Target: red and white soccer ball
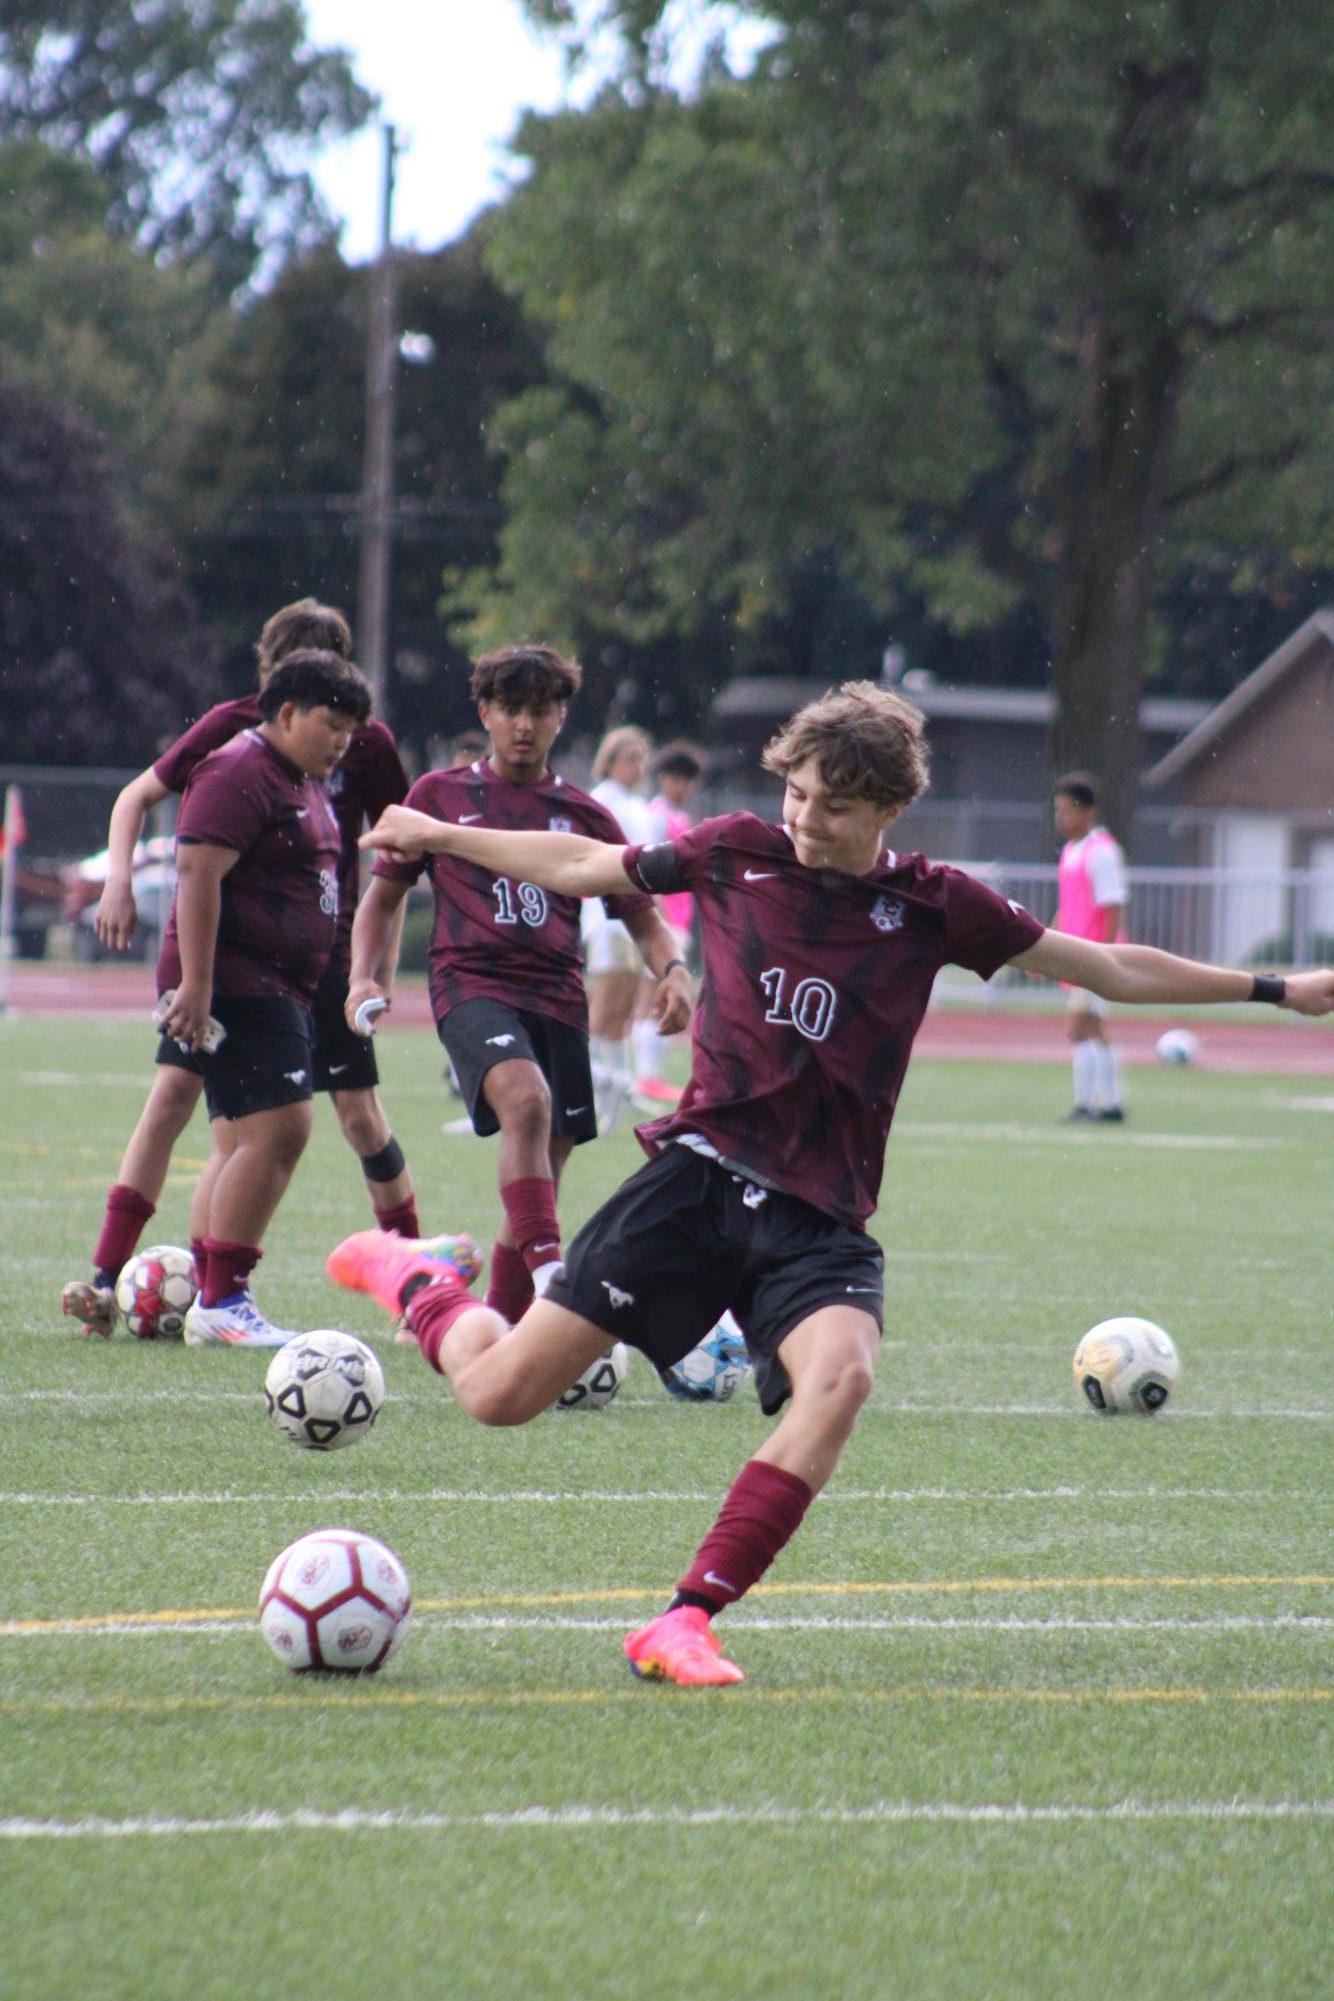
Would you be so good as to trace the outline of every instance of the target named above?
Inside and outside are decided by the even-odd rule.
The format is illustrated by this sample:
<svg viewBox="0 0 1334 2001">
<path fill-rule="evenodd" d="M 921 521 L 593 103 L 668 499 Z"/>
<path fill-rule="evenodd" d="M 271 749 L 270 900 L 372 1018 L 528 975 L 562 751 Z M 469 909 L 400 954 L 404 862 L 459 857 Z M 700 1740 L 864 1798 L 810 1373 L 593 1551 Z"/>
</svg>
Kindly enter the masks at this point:
<svg viewBox="0 0 1334 2001">
<path fill-rule="evenodd" d="M 193 1255 L 186 1249 L 169 1245 L 158 1245 L 138 1251 L 120 1271 L 115 1288 L 116 1304 L 130 1332 L 138 1339 L 180 1340 L 183 1336 L 185 1318 L 199 1290 Z"/>
<path fill-rule="evenodd" d="M 378 1670 L 400 1647 L 410 1621 L 412 1590 L 401 1560 L 384 1543 L 352 1529 L 325 1528 L 304 1536 L 276 1557 L 265 1576 L 259 1599 L 260 1629 L 273 1652 L 293 1672 L 368 1673 Z"/>
</svg>

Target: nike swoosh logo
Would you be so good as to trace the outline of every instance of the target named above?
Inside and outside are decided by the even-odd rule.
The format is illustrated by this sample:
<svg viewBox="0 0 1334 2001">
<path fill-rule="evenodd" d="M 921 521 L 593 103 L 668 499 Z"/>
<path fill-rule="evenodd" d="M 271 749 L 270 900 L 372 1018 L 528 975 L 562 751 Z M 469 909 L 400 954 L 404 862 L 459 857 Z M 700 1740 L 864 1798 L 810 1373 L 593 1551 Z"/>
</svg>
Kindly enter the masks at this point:
<svg viewBox="0 0 1334 2001">
<path fill-rule="evenodd" d="M 568 1107 L 564 1108 L 566 1117 L 572 1117 L 580 1115 L 588 1109 L 587 1105 L 581 1105 L 574 1107 Z"/>
<path fill-rule="evenodd" d="M 752 882 L 774 878 L 777 872 L 758 872 L 748 868 L 744 872 L 744 880 Z"/>
<path fill-rule="evenodd" d="M 464 825 L 483 819 L 482 813 L 473 813 L 459 816 L 459 824 Z"/>
<path fill-rule="evenodd" d="M 726 1591 L 736 1596 L 736 1588 L 729 1581 L 722 1578 L 712 1571 L 712 1569 L 705 1572 L 703 1581 Z"/>
<path fill-rule="evenodd" d="M 299 820 L 308 817 L 310 809 L 298 809 L 294 816 Z"/>
<path fill-rule="evenodd" d="M 534 1244 L 532 1247 L 533 1253 L 537 1254 L 558 1249 L 560 1243 L 557 1241 Z"/>
<path fill-rule="evenodd" d="M 869 1286 L 859 1286 L 849 1285 L 845 1287 L 846 1294 L 869 1294 L 877 1292 L 878 1288 Z"/>
<path fill-rule="evenodd" d="M 329 1066 L 329 1075 L 334 1076 L 340 1075 L 351 1065 L 347 1063 Z"/>
</svg>

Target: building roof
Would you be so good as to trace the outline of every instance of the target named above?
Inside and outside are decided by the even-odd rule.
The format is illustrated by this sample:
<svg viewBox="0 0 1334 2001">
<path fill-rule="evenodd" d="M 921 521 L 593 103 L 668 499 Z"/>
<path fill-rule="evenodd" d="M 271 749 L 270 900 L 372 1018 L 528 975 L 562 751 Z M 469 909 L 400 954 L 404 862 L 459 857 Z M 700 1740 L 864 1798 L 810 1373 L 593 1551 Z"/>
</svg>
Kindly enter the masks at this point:
<svg viewBox="0 0 1334 2001">
<path fill-rule="evenodd" d="M 1203 755 L 1215 751 L 1223 738 L 1247 717 L 1257 704 L 1271 698 L 1281 683 L 1308 665 L 1314 653 L 1322 649 L 1334 655 L 1334 607 L 1322 607 L 1300 626 L 1222 701 L 1211 708 L 1189 733 L 1145 774 L 1145 785 L 1157 786 L 1179 778 L 1190 771 Z"/>
<path fill-rule="evenodd" d="M 985 686 L 958 686 L 931 682 L 920 685 L 911 680 L 896 687 L 928 717 L 952 717 L 1003 723 L 1049 724 L 1055 712 L 1055 698 L 1052 690 Z M 738 720 L 744 718 L 782 719 L 824 692 L 824 683 L 810 678 L 790 676 L 739 676 L 726 683 L 711 705 L 715 718 Z M 1199 700 L 1149 696 L 1140 703 L 1140 719 L 1143 729 L 1167 733 L 1191 731 L 1210 713 L 1210 704 Z"/>
</svg>

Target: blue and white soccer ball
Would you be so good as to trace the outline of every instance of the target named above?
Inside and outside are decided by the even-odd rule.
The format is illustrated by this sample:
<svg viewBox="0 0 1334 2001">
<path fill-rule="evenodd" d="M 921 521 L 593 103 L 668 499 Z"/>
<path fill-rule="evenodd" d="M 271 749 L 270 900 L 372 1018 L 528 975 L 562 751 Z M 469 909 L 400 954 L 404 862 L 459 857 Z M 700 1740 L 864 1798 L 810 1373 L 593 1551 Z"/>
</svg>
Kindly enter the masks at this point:
<svg viewBox="0 0 1334 2001">
<path fill-rule="evenodd" d="M 1156 1055 L 1159 1063 L 1171 1067 L 1183 1067 L 1193 1064 L 1199 1055 L 1200 1045 L 1198 1037 L 1188 1030 L 1179 1028 L 1165 1031 L 1158 1039 L 1156 1045 Z"/>
<path fill-rule="evenodd" d="M 743 1335 L 731 1313 L 726 1311 L 705 1339 L 673 1365 L 658 1371 L 660 1379 L 668 1393 L 683 1400 L 721 1403 L 730 1400 L 745 1380 L 750 1366 Z"/>
</svg>

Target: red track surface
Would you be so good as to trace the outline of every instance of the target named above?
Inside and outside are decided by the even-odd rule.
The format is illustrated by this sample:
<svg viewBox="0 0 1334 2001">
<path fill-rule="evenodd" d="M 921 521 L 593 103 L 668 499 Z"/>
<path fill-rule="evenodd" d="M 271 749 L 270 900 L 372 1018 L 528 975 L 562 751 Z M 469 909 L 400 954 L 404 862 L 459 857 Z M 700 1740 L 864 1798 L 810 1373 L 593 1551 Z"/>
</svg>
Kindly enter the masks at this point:
<svg viewBox="0 0 1334 2001">
<path fill-rule="evenodd" d="M 1203 1017 L 1135 1014 L 1126 1009 L 1115 1016 L 1114 1037 L 1122 1056 L 1132 1064 L 1152 1062 L 1158 1034 L 1175 1020 L 1188 1020 L 1201 1042 L 1199 1065 L 1205 1069 L 1303 1074 L 1334 1078 L 1334 1017 L 1318 1023 L 1259 1009 L 1255 1023 Z M 151 968 L 139 965 L 73 966 L 18 962 L 9 969 L 8 1004 L 11 1013 L 25 1015 L 70 1014 L 101 1018 L 138 1017 L 146 1028 L 155 997 Z M 1017 1062 L 1064 1062 L 1069 1059 L 1062 1017 L 1018 1007 L 1010 1010 L 938 1006 L 929 1013 L 915 1045 L 922 1055 Z M 394 1020 L 415 1026 L 430 1026 L 431 1018 L 425 985 L 404 987 L 395 999 Z"/>
</svg>

